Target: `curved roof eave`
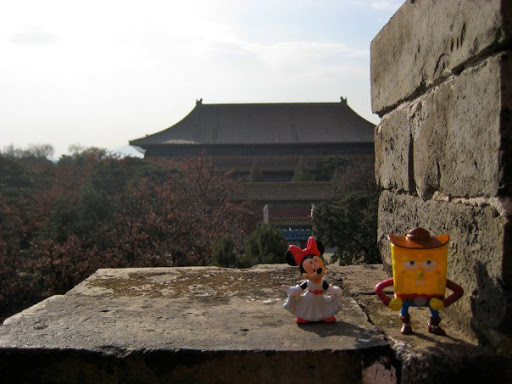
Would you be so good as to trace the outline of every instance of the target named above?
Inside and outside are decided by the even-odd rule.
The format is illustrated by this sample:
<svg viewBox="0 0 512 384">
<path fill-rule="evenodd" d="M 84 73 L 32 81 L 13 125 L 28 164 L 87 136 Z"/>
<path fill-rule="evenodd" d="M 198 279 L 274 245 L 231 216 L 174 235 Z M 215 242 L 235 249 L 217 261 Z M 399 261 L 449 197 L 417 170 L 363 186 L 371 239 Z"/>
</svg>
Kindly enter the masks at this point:
<svg viewBox="0 0 512 384">
<path fill-rule="evenodd" d="M 364 119 L 351 109 L 347 104 L 343 103 L 279 103 L 257 104 L 206 104 L 198 103 L 188 115 L 175 125 L 154 134 L 138 139 L 130 141 L 130 145 L 179 144 L 242 144 L 272 144 L 352 142 L 356 143 L 373 142 L 374 124 Z"/>
</svg>

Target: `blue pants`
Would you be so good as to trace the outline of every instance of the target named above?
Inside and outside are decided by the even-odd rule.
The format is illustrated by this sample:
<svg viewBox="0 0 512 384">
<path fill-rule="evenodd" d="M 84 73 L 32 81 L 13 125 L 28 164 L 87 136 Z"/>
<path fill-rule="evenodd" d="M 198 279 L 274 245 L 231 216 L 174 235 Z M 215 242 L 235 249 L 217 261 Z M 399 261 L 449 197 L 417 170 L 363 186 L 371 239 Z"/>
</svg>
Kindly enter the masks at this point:
<svg viewBox="0 0 512 384">
<path fill-rule="evenodd" d="M 409 307 L 414 306 L 412 307 L 416 307 L 419 306 L 415 303 L 410 301 L 404 301 L 402 307 L 400 311 L 401 316 L 405 316 L 409 314 Z M 427 307 L 429 308 L 431 312 L 431 316 L 434 318 L 439 318 L 439 311 L 434 310 L 427 304 L 426 304 L 422 306 Z"/>
</svg>

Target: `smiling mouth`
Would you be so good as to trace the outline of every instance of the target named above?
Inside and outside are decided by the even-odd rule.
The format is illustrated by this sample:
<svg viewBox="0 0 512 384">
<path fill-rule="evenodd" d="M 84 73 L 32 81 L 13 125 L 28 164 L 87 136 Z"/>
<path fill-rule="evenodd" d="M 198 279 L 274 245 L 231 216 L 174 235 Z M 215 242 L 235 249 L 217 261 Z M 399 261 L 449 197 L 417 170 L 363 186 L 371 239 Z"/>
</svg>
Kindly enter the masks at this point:
<svg viewBox="0 0 512 384">
<path fill-rule="evenodd" d="M 414 281 L 415 285 L 426 285 L 426 280 L 422 279 L 423 280 L 416 280 Z"/>
</svg>

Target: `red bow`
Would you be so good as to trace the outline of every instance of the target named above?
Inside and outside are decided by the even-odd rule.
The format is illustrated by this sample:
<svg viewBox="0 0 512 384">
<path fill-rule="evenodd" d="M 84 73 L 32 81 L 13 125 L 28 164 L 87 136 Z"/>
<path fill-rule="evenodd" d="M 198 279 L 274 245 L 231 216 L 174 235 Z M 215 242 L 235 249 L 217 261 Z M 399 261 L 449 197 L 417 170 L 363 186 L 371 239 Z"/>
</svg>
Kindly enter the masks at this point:
<svg viewBox="0 0 512 384">
<path fill-rule="evenodd" d="M 321 256 L 321 252 L 318 250 L 317 245 L 315 238 L 311 236 L 308 240 L 307 245 L 305 249 L 301 249 L 301 248 L 294 245 L 289 245 L 289 249 L 296 263 L 296 265 L 300 265 L 304 258 L 309 255 Z"/>
</svg>

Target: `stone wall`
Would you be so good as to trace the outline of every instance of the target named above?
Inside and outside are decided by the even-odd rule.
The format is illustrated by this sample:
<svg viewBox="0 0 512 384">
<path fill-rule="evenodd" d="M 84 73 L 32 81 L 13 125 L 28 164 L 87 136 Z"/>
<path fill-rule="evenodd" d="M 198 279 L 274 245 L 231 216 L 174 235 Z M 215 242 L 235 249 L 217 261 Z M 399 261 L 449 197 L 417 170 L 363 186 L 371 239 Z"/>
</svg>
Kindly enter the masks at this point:
<svg viewBox="0 0 512 384">
<path fill-rule="evenodd" d="M 389 271 L 390 263 L 387 233 L 404 234 L 414 226 L 421 226 L 436 234 L 450 232 L 449 278 L 464 286 L 465 296 L 445 312 L 467 332 L 475 331 L 482 341 L 493 345 L 502 352 L 511 352 L 512 312 L 512 96 L 512 2 L 503 0 L 424 0 L 420 1 L 408 0 L 374 39 L 371 46 L 372 110 L 382 118 L 375 133 L 376 178 L 383 191 L 380 199 L 378 238 L 385 267 Z"/>
</svg>

